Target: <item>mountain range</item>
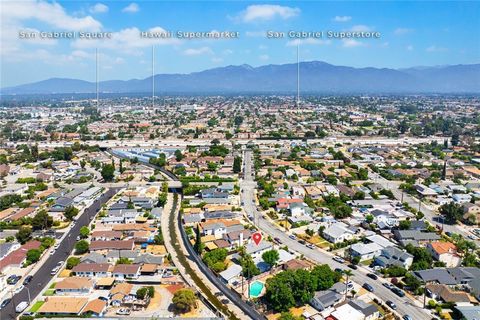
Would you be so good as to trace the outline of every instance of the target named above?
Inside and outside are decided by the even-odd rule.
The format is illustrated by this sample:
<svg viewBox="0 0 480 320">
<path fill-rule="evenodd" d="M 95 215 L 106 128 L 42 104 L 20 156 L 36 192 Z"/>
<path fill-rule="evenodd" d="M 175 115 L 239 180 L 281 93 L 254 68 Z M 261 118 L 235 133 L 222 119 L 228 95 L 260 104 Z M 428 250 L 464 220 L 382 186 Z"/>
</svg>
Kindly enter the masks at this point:
<svg viewBox="0 0 480 320">
<path fill-rule="evenodd" d="M 402 69 L 376 68 L 371 67 L 361 68 L 334 65 L 319 61 L 300 62 L 300 90 L 304 93 L 480 93 L 480 64 L 439 66 L 435 67 L 419 67 Z M 157 94 L 170 93 L 291 93 L 296 91 L 297 83 L 297 64 L 283 64 L 254 67 L 247 65 L 221 67 L 187 74 L 155 74 L 155 90 Z M 52 78 L 42 81 L 1 89 L 1 94 L 67 94 L 74 93 L 95 93 L 95 83 L 77 79 L 59 78 Z M 152 76 L 144 79 L 118 80 L 99 81 L 99 92 L 104 93 L 143 93 L 151 92 L 152 84 Z"/>
</svg>

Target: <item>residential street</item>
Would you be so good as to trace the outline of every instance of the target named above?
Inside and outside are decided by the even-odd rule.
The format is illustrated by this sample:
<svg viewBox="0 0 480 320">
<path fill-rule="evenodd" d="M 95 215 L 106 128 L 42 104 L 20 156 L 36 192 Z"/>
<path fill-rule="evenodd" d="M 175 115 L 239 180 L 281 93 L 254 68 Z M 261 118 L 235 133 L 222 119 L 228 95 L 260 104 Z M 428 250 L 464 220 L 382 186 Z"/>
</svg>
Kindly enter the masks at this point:
<svg viewBox="0 0 480 320">
<path fill-rule="evenodd" d="M 254 195 L 256 183 L 253 179 L 252 174 L 252 152 L 248 150 L 244 154 L 244 179 L 241 183 L 242 195 L 242 200 L 244 203 L 244 208 L 248 216 L 253 216 L 255 223 L 265 234 L 269 235 L 273 238 L 279 238 L 284 246 L 285 244 L 290 250 L 298 252 L 302 254 L 307 258 L 319 264 L 328 264 L 333 269 L 337 268 L 348 269 L 346 265 L 332 260 L 333 254 L 319 249 L 310 249 L 296 241 L 289 238 L 289 234 L 279 228 L 271 222 L 269 218 L 261 215 L 257 210 L 255 203 L 255 197 Z M 352 280 L 359 284 L 368 283 L 374 288 L 376 296 L 383 301 L 390 300 L 394 302 L 398 307 L 397 312 L 402 316 L 408 314 L 416 320 L 431 319 L 431 315 L 421 307 L 420 303 L 407 297 L 401 298 L 396 295 L 382 285 L 383 280 L 374 281 L 365 275 L 370 271 L 360 266 L 357 270 L 351 270 L 354 274 Z"/>
<path fill-rule="evenodd" d="M 67 235 L 53 255 L 52 254 L 43 265 L 33 276 L 33 278 L 29 284 L 21 291 L 13 296 L 12 300 L 0 313 L 0 319 L 4 320 L 9 319 L 15 319 L 17 315 L 15 308 L 21 301 L 29 301 L 29 295 L 32 302 L 36 296 L 45 290 L 45 287 L 53 277 L 50 273 L 53 268 L 56 267 L 59 261 L 66 261 L 74 247 L 76 238 L 79 234 L 80 228 L 90 222 L 90 218 L 94 217 L 104 203 L 105 203 L 118 192 L 118 188 L 109 189 L 97 199 L 95 201 L 90 207 L 86 208 L 84 213 L 77 219 L 73 228 L 71 228 Z M 29 306 L 26 311 L 31 307 Z"/>
<path fill-rule="evenodd" d="M 397 200 L 401 200 L 403 197 L 403 202 L 406 203 L 413 208 L 418 209 L 419 207 L 419 200 L 404 192 L 402 197 L 402 191 L 399 187 L 402 182 L 400 181 L 391 181 L 384 178 L 378 174 L 370 170 L 369 171 L 370 179 L 376 182 L 386 186 L 392 191 Z M 429 222 L 433 225 L 443 229 L 446 232 L 450 232 L 459 234 L 466 238 L 471 234 L 467 231 L 459 227 L 458 225 L 442 224 L 442 220 L 440 215 L 422 202 L 420 205 L 420 211 L 424 214 L 425 218 Z M 480 246 L 480 240 L 472 240 L 479 246 Z"/>
</svg>

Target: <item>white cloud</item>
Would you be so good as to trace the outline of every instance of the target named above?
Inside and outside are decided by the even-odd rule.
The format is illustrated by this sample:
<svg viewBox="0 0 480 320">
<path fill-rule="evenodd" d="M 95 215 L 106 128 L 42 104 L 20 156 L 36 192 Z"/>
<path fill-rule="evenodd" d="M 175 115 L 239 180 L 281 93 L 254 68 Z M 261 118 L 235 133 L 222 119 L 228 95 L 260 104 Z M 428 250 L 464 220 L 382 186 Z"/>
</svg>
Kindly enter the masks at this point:
<svg viewBox="0 0 480 320">
<path fill-rule="evenodd" d="M 347 22 L 351 20 L 353 18 L 350 16 L 335 16 L 332 20 L 335 22 Z"/>
<path fill-rule="evenodd" d="M 266 21 L 276 19 L 274 18 L 288 19 L 299 15 L 301 11 L 299 8 L 295 8 L 286 6 L 275 5 L 265 4 L 260 5 L 251 5 L 249 6 L 237 16 L 237 19 L 241 21 L 246 23 L 258 21 Z"/>
<path fill-rule="evenodd" d="M 139 11 L 140 9 L 138 5 L 139 4 L 134 3 L 130 3 L 130 4 L 122 9 L 122 12 L 129 13 L 135 13 Z"/>
<path fill-rule="evenodd" d="M 126 53 L 131 54 L 137 54 L 139 49 L 152 46 L 153 45 L 179 45 L 181 41 L 175 38 L 145 38 L 141 37 L 141 32 L 138 28 L 135 27 L 131 28 L 123 29 L 117 32 L 113 32 L 111 39 L 77 39 L 72 43 L 72 47 L 79 49 L 94 48 L 102 48 L 116 50 L 121 50 Z M 157 26 L 146 31 L 157 33 L 165 33 L 166 30 Z"/>
<path fill-rule="evenodd" d="M 312 38 L 307 38 L 305 39 L 295 39 L 287 42 L 286 46 L 309 45 L 327 45 L 331 44 L 331 40 L 324 40 Z"/>
<path fill-rule="evenodd" d="M 415 48 L 411 45 L 408 45 L 406 48 L 407 51 L 413 51 L 414 49 Z"/>
<path fill-rule="evenodd" d="M 224 61 L 223 58 L 219 57 L 214 57 L 210 60 L 214 63 L 220 63 Z"/>
<path fill-rule="evenodd" d="M 263 61 L 266 61 L 270 59 L 269 55 L 265 54 L 263 54 L 259 56 L 259 59 Z"/>
<path fill-rule="evenodd" d="M 105 13 L 109 11 L 109 7 L 104 4 L 100 3 L 98 3 L 91 7 L 90 7 L 89 11 L 92 13 Z"/>
<path fill-rule="evenodd" d="M 351 28 L 351 31 L 356 32 L 369 32 L 373 30 L 371 27 L 364 25 L 356 25 Z"/>
<path fill-rule="evenodd" d="M 439 47 L 435 45 L 433 45 L 426 48 L 427 53 L 428 52 L 443 52 L 448 51 L 448 49 L 444 47 Z"/>
<path fill-rule="evenodd" d="M 363 43 L 357 40 L 351 39 L 343 39 L 342 42 L 343 42 L 342 46 L 345 48 L 352 48 L 361 46 L 365 45 Z"/>
<path fill-rule="evenodd" d="M 56 3 L 51 3 L 43 1 L 28 0 L 24 1 L 2 1 L 2 20 L 9 22 L 18 22 L 33 19 L 57 28 L 70 31 L 97 31 L 101 29 L 102 25 L 101 23 L 90 16 L 80 17 L 74 17 L 68 14 L 60 4 Z"/>
<path fill-rule="evenodd" d="M 199 48 L 190 48 L 183 51 L 183 54 L 189 56 L 195 56 L 209 54 L 213 54 L 213 52 L 211 48 L 207 47 L 201 47 Z"/>
<path fill-rule="evenodd" d="M 403 35 L 413 32 L 414 30 L 410 28 L 397 28 L 394 30 L 394 34 L 397 35 Z"/>
<path fill-rule="evenodd" d="M 225 55 L 230 55 L 234 53 L 234 51 L 230 49 L 226 49 L 221 52 Z"/>
<path fill-rule="evenodd" d="M 264 45 L 259 45 L 258 49 L 259 47 L 259 50 L 264 50 L 268 49 L 268 46 Z"/>
</svg>

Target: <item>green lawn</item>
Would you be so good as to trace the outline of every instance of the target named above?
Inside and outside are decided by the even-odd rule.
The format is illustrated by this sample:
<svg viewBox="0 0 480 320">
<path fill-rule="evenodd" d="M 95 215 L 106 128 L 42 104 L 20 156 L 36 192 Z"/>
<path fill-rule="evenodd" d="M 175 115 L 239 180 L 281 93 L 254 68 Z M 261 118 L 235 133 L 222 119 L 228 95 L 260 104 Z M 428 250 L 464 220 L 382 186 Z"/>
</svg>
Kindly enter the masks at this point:
<svg viewBox="0 0 480 320">
<path fill-rule="evenodd" d="M 30 308 L 29 312 L 30 312 L 34 313 L 38 311 L 38 310 L 44 303 L 44 301 L 38 301 Z"/>
<path fill-rule="evenodd" d="M 53 296 L 55 292 L 55 290 L 53 289 L 46 289 L 48 290 L 44 291 L 43 296 Z"/>
</svg>

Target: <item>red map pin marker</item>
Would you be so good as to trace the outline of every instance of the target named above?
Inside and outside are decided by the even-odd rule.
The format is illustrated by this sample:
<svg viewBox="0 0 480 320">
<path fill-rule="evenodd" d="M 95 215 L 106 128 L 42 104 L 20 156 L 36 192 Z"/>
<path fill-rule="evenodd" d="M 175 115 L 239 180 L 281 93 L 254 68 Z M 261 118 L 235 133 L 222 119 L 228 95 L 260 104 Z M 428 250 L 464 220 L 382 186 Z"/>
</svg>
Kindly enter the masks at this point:
<svg viewBox="0 0 480 320">
<path fill-rule="evenodd" d="M 260 245 L 259 244 L 262 240 L 262 234 L 259 232 L 255 232 L 254 234 L 253 232 L 252 238 L 256 245 Z"/>
</svg>

